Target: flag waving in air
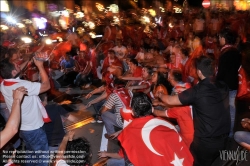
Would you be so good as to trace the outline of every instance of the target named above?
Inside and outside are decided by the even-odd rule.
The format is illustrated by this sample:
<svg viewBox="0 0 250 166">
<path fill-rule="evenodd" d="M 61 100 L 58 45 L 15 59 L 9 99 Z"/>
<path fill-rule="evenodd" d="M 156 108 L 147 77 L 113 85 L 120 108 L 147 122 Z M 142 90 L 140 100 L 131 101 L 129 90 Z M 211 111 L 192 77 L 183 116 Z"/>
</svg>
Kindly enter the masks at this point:
<svg viewBox="0 0 250 166">
<path fill-rule="evenodd" d="M 160 118 L 156 118 L 150 115 L 149 116 L 137 118 L 132 121 L 121 133 L 118 138 L 120 142 L 125 151 L 128 158 L 135 166 L 150 166 L 154 165 L 161 166 L 191 166 L 193 163 L 193 158 L 188 148 L 178 133 L 173 125 L 167 121 Z"/>
</svg>

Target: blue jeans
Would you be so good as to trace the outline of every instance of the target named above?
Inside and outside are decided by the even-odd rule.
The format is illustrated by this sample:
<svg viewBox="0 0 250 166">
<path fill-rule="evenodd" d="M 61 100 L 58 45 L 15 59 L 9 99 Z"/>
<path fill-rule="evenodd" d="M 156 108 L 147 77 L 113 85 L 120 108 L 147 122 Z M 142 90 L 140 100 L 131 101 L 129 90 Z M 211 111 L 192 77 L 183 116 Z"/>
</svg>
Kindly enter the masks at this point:
<svg viewBox="0 0 250 166">
<path fill-rule="evenodd" d="M 115 133 L 115 129 L 114 126 L 121 128 L 122 127 L 118 125 L 116 121 L 117 118 L 115 114 L 110 112 L 110 111 L 110 110 L 103 113 L 102 114 L 101 116 L 103 121 L 108 134 L 110 135 L 111 134 Z"/>
<path fill-rule="evenodd" d="M 229 137 L 233 137 L 233 133 L 235 118 L 236 108 L 235 104 L 235 100 L 237 92 L 237 90 L 231 90 L 233 91 L 229 91 L 229 105 L 230 109 L 231 125 Z"/>
<path fill-rule="evenodd" d="M 250 144 L 250 132 L 246 131 L 237 131 L 236 133 L 235 131 L 234 137 L 235 141 L 239 143 L 246 142 L 244 143 Z"/>
<path fill-rule="evenodd" d="M 34 130 L 26 131 L 20 130 L 20 136 L 23 140 L 25 142 L 26 150 L 27 153 L 25 154 L 29 157 L 25 158 L 25 160 L 30 163 L 26 163 L 25 165 L 30 166 L 35 166 L 33 165 L 40 166 L 48 166 L 49 160 L 49 151 L 47 138 L 45 132 L 43 128 L 42 127 Z"/>
<path fill-rule="evenodd" d="M 108 158 L 107 165 L 108 166 L 125 166 L 125 162 L 124 159 L 118 159 L 110 158 L 109 160 Z"/>
<path fill-rule="evenodd" d="M 97 103 L 93 104 L 93 106 L 97 115 L 100 115 L 100 110 L 103 105 L 106 101 L 106 99 L 103 100 Z"/>
</svg>

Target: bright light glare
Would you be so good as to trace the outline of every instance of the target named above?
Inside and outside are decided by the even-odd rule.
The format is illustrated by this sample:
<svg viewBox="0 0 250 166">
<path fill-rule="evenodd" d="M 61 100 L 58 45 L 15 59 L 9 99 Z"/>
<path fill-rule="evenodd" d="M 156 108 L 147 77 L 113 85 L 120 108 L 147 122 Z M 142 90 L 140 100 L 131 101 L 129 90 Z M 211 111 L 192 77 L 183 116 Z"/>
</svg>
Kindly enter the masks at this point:
<svg viewBox="0 0 250 166">
<path fill-rule="evenodd" d="M 88 25 L 90 29 L 94 29 L 95 28 L 95 24 L 93 22 L 89 22 Z"/>
<path fill-rule="evenodd" d="M 146 23 L 150 23 L 150 21 L 149 17 L 143 16 L 143 18 Z"/>
<path fill-rule="evenodd" d="M 46 39 L 45 42 L 47 44 L 52 44 L 52 40 L 50 39 Z"/>
<path fill-rule="evenodd" d="M 45 29 L 46 28 L 46 24 L 47 20 L 44 18 L 33 18 L 34 21 L 36 26 L 39 28 L 37 29 Z"/>
<path fill-rule="evenodd" d="M 82 12 L 78 12 L 74 15 L 76 15 L 76 18 L 80 18 L 84 17 L 84 13 Z"/>
<path fill-rule="evenodd" d="M 27 19 L 22 20 L 26 23 L 24 24 L 32 24 L 32 21 L 28 19 Z"/>
<path fill-rule="evenodd" d="M 57 37 L 58 41 L 61 42 L 64 40 L 60 37 Z"/>
<path fill-rule="evenodd" d="M 155 17 L 156 15 L 156 11 L 152 9 L 149 9 L 148 11 L 151 16 Z"/>
<path fill-rule="evenodd" d="M 94 32 L 90 32 L 89 34 L 91 37 L 92 38 L 96 38 L 96 36 Z"/>
<path fill-rule="evenodd" d="M 96 6 L 99 11 L 104 11 L 105 9 L 103 5 L 99 3 L 96 3 Z"/>
<path fill-rule="evenodd" d="M 27 44 L 32 42 L 32 39 L 28 37 L 22 37 L 21 40 L 25 43 Z"/>
<path fill-rule="evenodd" d="M 25 26 L 25 25 L 21 23 L 17 23 L 16 25 L 20 28 L 24 28 Z"/>
<path fill-rule="evenodd" d="M 9 16 L 7 16 L 6 19 L 9 23 L 16 24 L 16 20 L 13 18 Z"/>
<path fill-rule="evenodd" d="M 3 12 L 9 12 L 9 6 L 7 1 L 5 0 L 1 0 L 0 3 L 0 11 Z"/>
<path fill-rule="evenodd" d="M 169 27 L 172 28 L 174 27 L 171 22 L 170 24 L 169 22 Z"/>
<path fill-rule="evenodd" d="M 43 22 L 47 22 L 47 19 L 42 17 L 40 18 Z"/>
<path fill-rule="evenodd" d="M 9 29 L 8 26 L 4 25 L 0 25 L 0 26 L 2 30 L 6 30 Z"/>
<path fill-rule="evenodd" d="M 108 7 L 106 7 L 110 9 L 108 10 L 111 11 L 113 13 L 118 13 L 119 12 L 119 8 L 118 5 L 114 4 L 112 4 Z"/>
</svg>

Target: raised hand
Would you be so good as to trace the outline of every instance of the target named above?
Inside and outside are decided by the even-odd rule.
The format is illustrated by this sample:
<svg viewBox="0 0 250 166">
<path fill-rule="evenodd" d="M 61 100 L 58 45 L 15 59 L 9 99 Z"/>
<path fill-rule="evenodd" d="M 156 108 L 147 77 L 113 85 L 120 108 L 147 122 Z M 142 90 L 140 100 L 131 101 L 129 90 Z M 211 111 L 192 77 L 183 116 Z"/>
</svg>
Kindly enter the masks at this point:
<svg viewBox="0 0 250 166">
<path fill-rule="evenodd" d="M 16 88 L 18 89 L 13 90 L 13 99 L 16 100 L 22 100 L 23 96 L 28 93 L 26 88 L 22 86 L 20 87 Z"/>
</svg>

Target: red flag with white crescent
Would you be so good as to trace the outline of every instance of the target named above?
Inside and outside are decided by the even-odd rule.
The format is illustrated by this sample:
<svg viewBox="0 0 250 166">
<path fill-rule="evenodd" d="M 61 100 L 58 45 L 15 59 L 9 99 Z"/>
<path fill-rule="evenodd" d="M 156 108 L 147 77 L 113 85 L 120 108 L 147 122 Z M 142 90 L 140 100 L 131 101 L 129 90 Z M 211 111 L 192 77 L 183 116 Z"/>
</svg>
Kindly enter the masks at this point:
<svg viewBox="0 0 250 166">
<path fill-rule="evenodd" d="M 134 118 L 132 114 L 132 111 L 130 107 L 126 107 L 128 108 L 121 108 L 120 111 L 121 116 L 123 119 L 124 120 L 123 124 L 123 128 L 128 127 L 126 126 L 132 122 Z"/>
<path fill-rule="evenodd" d="M 134 119 L 121 133 L 118 138 L 127 155 L 129 160 L 136 166 L 151 166 L 155 165 L 160 166 L 191 166 L 193 163 L 193 158 L 188 148 L 178 133 L 173 125 L 167 121 L 160 118 L 156 118 L 152 116 L 147 116 Z"/>
</svg>

